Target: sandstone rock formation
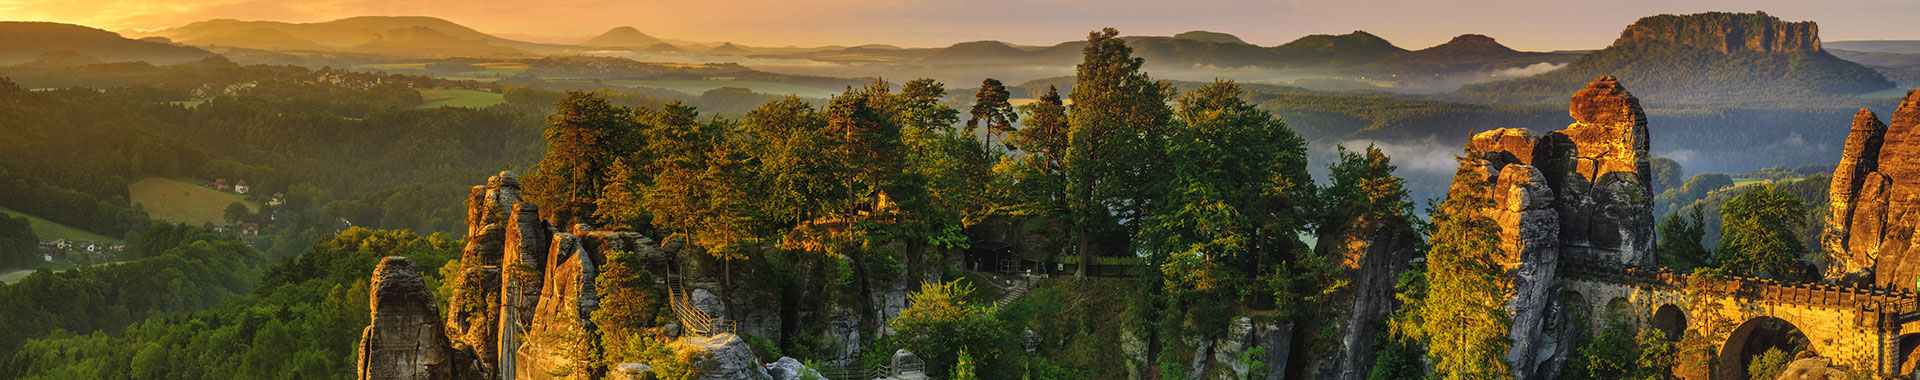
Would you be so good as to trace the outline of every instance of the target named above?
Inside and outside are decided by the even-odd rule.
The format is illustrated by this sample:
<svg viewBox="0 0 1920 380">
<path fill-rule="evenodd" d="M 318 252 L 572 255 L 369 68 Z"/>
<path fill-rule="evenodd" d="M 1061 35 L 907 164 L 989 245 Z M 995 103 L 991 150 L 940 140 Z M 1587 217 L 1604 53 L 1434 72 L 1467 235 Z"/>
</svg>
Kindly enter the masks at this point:
<svg viewBox="0 0 1920 380">
<path fill-rule="evenodd" d="M 1507 356 L 1518 378 L 1533 378 L 1550 356 L 1542 357 L 1541 350 L 1557 350 L 1551 337 L 1542 337 L 1542 330 L 1563 330 L 1548 327 L 1556 269 L 1560 261 L 1571 260 L 1648 266 L 1655 261 L 1647 120 L 1635 97 L 1610 76 L 1602 76 L 1572 96 L 1568 112 L 1576 122 L 1564 129 L 1537 137 L 1527 129 L 1495 129 L 1475 135 L 1466 146 L 1464 159 L 1448 195 L 1452 197 L 1478 194 L 1494 204 L 1483 214 L 1499 224 L 1502 250 L 1497 260 L 1505 271 L 1506 297 L 1505 308 L 1513 318 L 1510 333 L 1513 345 Z"/>
<path fill-rule="evenodd" d="M 474 378 L 480 374 L 469 352 L 456 351 L 445 334 L 430 290 L 426 287 L 424 278 L 411 260 L 404 257 L 387 257 L 375 268 L 369 290 L 372 323 L 363 331 L 358 349 L 358 378 L 362 380 L 407 379 L 461 379 Z"/>
<path fill-rule="evenodd" d="M 689 364 L 698 370 L 697 380 L 768 380 L 772 379 L 766 368 L 759 363 L 745 340 L 731 334 L 724 334 L 711 337 L 693 337 L 683 338 L 672 343 L 677 352 L 691 352 L 691 356 L 699 358 Z"/>
<path fill-rule="evenodd" d="M 1787 368 L 1775 380 L 1842 380 L 1851 378 L 1844 369 L 1834 367 L 1830 358 L 1823 357 L 1804 351 L 1796 355 L 1796 359 L 1788 363 Z"/>
<path fill-rule="evenodd" d="M 1417 254 L 1415 248 L 1420 238 L 1405 220 L 1389 218 L 1352 226 L 1322 239 L 1317 248 L 1321 255 L 1340 257 L 1344 270 L 1353 281 L 1348 289 L 1333 296 L 1334 307 L 1343 312 L 1335 327 L 1340 345 L 1334 356 L 1311 364 L 1318 378 L 1352 380 L 1365 378 L 1374 358 L 1373 341 L 1380 327 L 1376 322 L 1386 319 L 1398 306 L 1394 288 L 1401 273 L 1409 268 L 1409 263 Z"/>
<path fill-rule="evenodd" d="M 1786 22 L 1762 12 L 1753 13 L 1712 13 L 1682 16 L 1674 15 L 1662 15 L 1643 18 L 1627 28 L 1615 43 L 1617 45 L 1632 41 L 1653 40 L 1729 53 L 1748 51 L 1758 52 L 1821 51 L 1817 25 L 1812 21 Z"/>
<path fill-rule="evenodd" d="M 1871 111 L 1863 110 L 1856 114 L 1841 164 L 1836 170 L 1830 190 L 1830 212 L 1821 245 L 1831 263 L 1825 273 L 1829 280 L 1858 283 L 1870 281 L 1877 285 L 1910 288 L 1916 275 L 1920 275 L 1920 257 L 1909 254 L 1918 251 L 1913 238 L 1916 226 L 1920 226 L 1920 92 L 1909 92 L 1889 123 L 1883 125 Z"/>
<path fill-rule="evenodd" d="M 799 361 L 790 357 L 782 357 L 776 360 L 776 362 L 768 367 L 768 371 L 773 380 L 799 380 L 808 378 L 817 379 L 822 378 L 819 372 L 812 368 L 809 368 Z"/>
</svg>

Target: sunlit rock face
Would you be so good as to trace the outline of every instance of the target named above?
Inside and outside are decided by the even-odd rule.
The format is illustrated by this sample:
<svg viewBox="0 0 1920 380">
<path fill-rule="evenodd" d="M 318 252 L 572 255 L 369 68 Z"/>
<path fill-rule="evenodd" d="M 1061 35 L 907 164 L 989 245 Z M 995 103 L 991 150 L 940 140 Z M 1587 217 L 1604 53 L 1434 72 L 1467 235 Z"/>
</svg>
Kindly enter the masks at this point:
<svg viewBox="0 0 1920 380">
<path fill-rule="evenodd" d="M 1890 123 L 1882 123 L 1874 113 L 1863 109 L 1855 115 L 1840 165 L 1836 169 L 1830 189 L 1830 213 L 1826 216 L 1827 226 L 1820 245 L 1830 261 L 1825 273 L 1829 280 L 1861 284 L 1867 283 L 1904 288 L 1914 286 L 1913 279 L 1920 274 L 1920 258 L 1909 254 L 1920 250 L 1914 246 L 1913 236 L 1916 226 L 1920 226 L 1920 92 L 1910 92 L 1893 115 Z"/>
<path fill-rule="evenodd" d="M 1654 227 L 1647 122 L 1638 100 L 1609 75 L 1594 80 L 1572 96 L 1568 112 L 1576 122 L 1565 129 L 1538 135 L 1527 129 L 1501 128 L 1479 133 L 1468 141 L 1453 185 L 1449 188 L 1449 197 L 1478 196 L 1491 204 L 1480 212 L 1499 226 L 1501 251 L 1494 257 L 1504 271 L 1504 307 L 1513 318 L 1510 333 L 1513 345 L 1507 356 L 1519 378 L 1531 378 L 1543 361 L 1538 351 L 1553 347 L 1542 334 L 1551 322 L 1547 311 L 1552 305 L 1552 288 L 1560 261 L 1572 260 L 1648 266 L 1654 263 Z"/>
</svg>

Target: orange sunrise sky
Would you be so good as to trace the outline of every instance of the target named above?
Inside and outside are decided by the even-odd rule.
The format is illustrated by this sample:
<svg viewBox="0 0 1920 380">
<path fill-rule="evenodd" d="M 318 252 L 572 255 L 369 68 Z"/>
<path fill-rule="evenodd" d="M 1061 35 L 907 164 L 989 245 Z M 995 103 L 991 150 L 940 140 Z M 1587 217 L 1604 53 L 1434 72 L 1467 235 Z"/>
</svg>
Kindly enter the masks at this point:
<svg viewBox="0 0 1920 380">
<path fill-rule="evenodd" d="M 0 0 L 0 20 L 67 22 L 114 30 L 152 30 L 217 18 L 309 22 L 368 15 L 438 16 L 489 33 L 551 38 L 552 42 L 576 41 L 618 26 L 633 26 L 656 37 L 700 41 L 726 41 L 759 46 L 881 43 L 917 47 L 945 46 L 957 42 L 990 39 L 1027 44 L 1048 44 L 1082 38 L 1088 30 L 1111 25 L 1130 35 L 1166 35 L 1195 29 L 1232 33 L 1256 45 L 1276 45 L 1304 35 L 1367 30 L 1408 49 L 1431 46 L 1463 33 L 1487 34 L 1512 47 L 1527 50 L 1594 49 L 1610 44 L 1624 25 L 1651 14 L 1761 10 L 1790 21 L 1817 21 L 1824 40 L 1920 39 L 1920 0 L 1820 1 L 1791 0 L 1725 1 L 1643 0 L 1587 1 L 1494 0 L 1467 1 L 1217 0 L 1169 1 L 1121 0 L 981 0 L 959 1 L 762 0 L 670 1 L 644 0 L 327 0 L 296 1 L 258 0 Z"/>
</svg>

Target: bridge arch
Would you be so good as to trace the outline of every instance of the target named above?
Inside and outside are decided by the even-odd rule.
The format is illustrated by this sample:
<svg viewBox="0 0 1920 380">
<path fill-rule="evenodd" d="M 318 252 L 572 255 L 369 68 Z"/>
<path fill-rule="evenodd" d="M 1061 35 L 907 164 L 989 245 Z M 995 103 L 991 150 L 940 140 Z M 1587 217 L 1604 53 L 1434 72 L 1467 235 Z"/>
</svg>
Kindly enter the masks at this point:
<svg viewBox="0 0 1920 380">
<path fill-rule="evenodd" d="M 1916 349 L 1920 349 L 1920 333 L 1909 333 L 1898 336 L 1898 354 L 1899 366 L 1896 370 L 1895 375 L 1909 375 L 1914 374 L 1916 362 L 1920 360 L 1920 355 L 1917 355 Z"/>
<path fill-rule="evenodd" d="M 1606 303 L 1603 315 L 1593 316 L 1598 318 L 1594 321 L 1601 324 L 1609 323 L 1612 318 L 1620 318 L 1620 321 L 1636 327 L 1641 325 L 1640 316 L 1640 312 L 1634 303 L 1624 296 L 1618 296 L 1611 299 Z"/>
<path fill-rule="evenodd" d="M 1757 316 L 1742 322 L 1724 341 L 1717 359 L 1718 364 L 1716 379 L 1746 379 L 1750 377 L 1746 368 L 1751 362 L 1769 349 L 1779 349 L 1791 357 L 1801 350 L 1811 350 L 1819 353 L 1818 348 L 1813 346 L 1797 324 L 1782 318 L 1771 316 Z"/>
<path fill-rule="evenodd" d="M 1683 308 L 1673 304 L 1663 304 L 1655 310 L 1650 320 L 1650 327 L 1662 331 L 1669 340 L 1680 340 L 1688 327 L 1688 317 Z"/>
</svg>

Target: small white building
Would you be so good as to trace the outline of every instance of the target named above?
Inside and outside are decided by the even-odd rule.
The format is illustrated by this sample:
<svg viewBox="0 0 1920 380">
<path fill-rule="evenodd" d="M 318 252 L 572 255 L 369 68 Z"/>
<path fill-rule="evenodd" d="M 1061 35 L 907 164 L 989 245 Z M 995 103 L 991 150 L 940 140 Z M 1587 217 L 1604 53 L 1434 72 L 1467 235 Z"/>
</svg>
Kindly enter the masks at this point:
<svg viewBox="0 0 1920 380">
<path fill-rule="evenodd" d="M 245 194 L 249 191 L 250 187 L 245 180 L 239 180 L 233 187 L 234 191 L 239 194 Z"/>
<path fill-rule="evenodd" d="M 43 254 L 44 261 L 49 262 L 53 261 L 53 256 L 50 254 Z"/>
</svg>

